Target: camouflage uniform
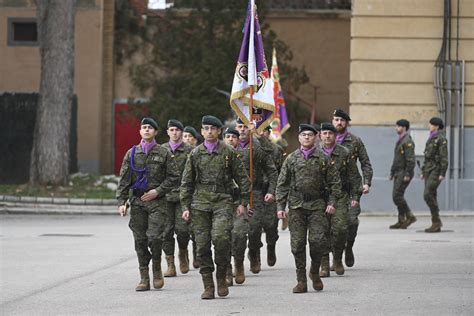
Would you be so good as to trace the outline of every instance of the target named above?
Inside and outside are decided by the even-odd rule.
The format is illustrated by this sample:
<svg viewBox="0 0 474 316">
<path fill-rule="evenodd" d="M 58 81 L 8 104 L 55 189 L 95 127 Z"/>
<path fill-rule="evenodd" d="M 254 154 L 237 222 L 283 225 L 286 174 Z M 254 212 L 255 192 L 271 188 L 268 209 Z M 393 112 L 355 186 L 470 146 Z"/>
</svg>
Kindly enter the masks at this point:
<svg viewBox="0 0 474 316">
<path fill-rule="evenodd" d="M 197 247 L 197 257 L 200 262 L 200 274 L 207 274 L 214 272 L 214 263 L 212 258 L 211 241 L 214 245 L 215 255 L 215 262 L 217 266 L 217 273 L 225 273 L 230 262 L 229 249 L 231 249 L 231 236 L 234 208 L 232 194 L 234 181 L 241 189 L 241 200 L 244 205 L 248 204 L 249 197 L 250 183 L 244 167 L 231 147 L 227 145 L 220 140 L 217 149 L 210 155 L 203 143 L 193 150 L 187 160 L 181 183 L 180 198 L 183 207 L 189 209 Z"/>
<path fill-rule="evenodd" d="M 424 199 L 431 211 L 432 219 L 436 221 L 439 220 L 439 209 L 437 199 L 437 189 L 440 184 L 439 176 L 445 176 L 448 166 L 448 147 L 446 138 L 440 133 L 427 141 L 425 148 L 424 155 L 425 155 L 424 162 L 422 169 L 422 173 L 425 180 Z"/>
<path fill-rule="evenodd" d="M 327 205 L 325 199 L 325 188 L 329 188 L 328 204 L 336 206 L 336 201 L 342 197 L 340 177 L 335 163 L 330 161 L 318 147 L 306 160 L 300 149 L 290 154 L 284 162 L 278 180 L 276 195 L 278 211 L 284 210 L 288 201 L 289 211 L 289 225 L 291 240 L 291 249 L 295 259 L 298 282 L 306 282 L 306 241 L 308 237 L 311 260 L 315 271 L 319 271 L 321 257 L 328 251 L 329 243 L 327 236 L 329 225 L 325 211 Z"/>
<path fill-rule="evenodd" d="M 415 145 L 410 135 L 406 134 L 398 141 L 397 141 L 394 152 L 394 159 L 392 165 L 390 174 L 393 179 L 393 201 L 397 207 L 398 211 L 398 222 L 400 226 L 405 222 L 406 218 L 410 218 L 414 217 L 404 197 L 405 191 L 414 175 L 415 161 Z M 405 176 L 409 177 L 410 181 L 404 181 Z M 397 228 L 393 224 L 391 228 Z"/>
<path fill-rule="evenodd" d="M 350 154 L 350 158 L 355 162 L 359 161 L 360 162 L 363 175 L 363 184 L 367 184 L 370 188 L 373 174 L 373 170 L 367 152 L 363 143 L 361 139 L 355 135 L 349 132 L 341 144 L 349 150 Z M 358 216 L 361 212 L 360 205 L 355 206 L 357 207 L 349 207 L 347 246 L 348 247 L 352 248 L 356 238 L 359 224 Z"/>
<path fill-rule="evenodd" d="M 140 269 L 147 269 L 151 258 L 155 262 L 160 262 L 163 240 L 169 229 L 167 207 L 165 195 L 175 187 L 178 182 L 179 176 L 176 170 L 175 164 L 170 152 L 160 145 L 155 145 L 147 155 L 138 144 L 134 158 L 134 166 L 140 170 L 146 166 L 148 169 L 147 176 L 149 189 L 155 188 L 158 194 L 157 198 L 153 200 L 145 202 L 140 199 L 141 193 L 134 191 L 133 195 L 130 199 L 131 205 L 129 226 L 133 233 L 135 242 L 135 249 L 137 254 Z M 120 172 L 120 179 L 116 194 L 119 205 L 124 205 L 129 196 L 130 190 L 138 175 L 130 168 L 130 162 L 131 150 L 129 150 L 124 157 Z"/>
<path fill-rule="evenodd" d="M 266 153 L 258 142 L 254 138 L 253 145 L 253 180 L 252 184 L 253 194 L 253 208 L 255 211 L 254 216 L 249 219 L 249 230 L 248 239 L 249 257 L 251 261 L 251 267 L 254 273 L 258 273 L 259 268 L 256 265 L 260 264 L 256 262 L 252 265 L 253 257 L 258 261 L 260 249 L 263 245 L 261 241 L 262 229 L 265 231 L 267 247 L 274 249 L 278 236 L 278 219 L 274 208 L 264 208 L 264 195 L 268 193 L 275 195 L 275 191 L 278 174 L 274 164 L 273 159 L 268 159 Z M 242 156 L 240 157 L 249 174 L 250 166 L 250 150 L 247 144 L 244 149 L 239 146 L 236 150 Z M 265 178 L 267 179 L 268 184 L 265 188 Z"/>
<path fill-rule="evenodd" d="M 182 218 L 182 210 L 179 198 L 179 185 L 181 181 L 182 172 L 183 172 L 188 155 L 192 151 L 193 147 L 191 145 L 182 143 L 171 156 L 175 161 L 177 172 L 180 176 L 179 181 L 175 188 L 166 196 L 170 221 L 170 227 L 169 232 L 164 241 L 163 250 L 167 256 L 174 256 L 175 248 L 174 233 L 176 233 L 176 237 L 179 249 L 187 249 L 192 232 L 192 231 L 189 227 L 189 222 L 184 221 Z M 171 151 L 169 143 L 161 145 Z"/>
</svg>

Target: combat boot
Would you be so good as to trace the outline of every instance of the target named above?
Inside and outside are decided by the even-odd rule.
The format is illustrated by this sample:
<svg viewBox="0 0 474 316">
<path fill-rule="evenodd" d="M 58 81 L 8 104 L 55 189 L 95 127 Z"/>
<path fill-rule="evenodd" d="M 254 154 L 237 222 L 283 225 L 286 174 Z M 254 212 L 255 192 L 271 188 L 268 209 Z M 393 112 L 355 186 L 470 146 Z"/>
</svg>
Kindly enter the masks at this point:
<svg viewBox="0 0 474 316">
<path fill-rule="evenodd" d="M 439 217 L 439 215 L 432 215 L 432 225 L 428 228 L 425 229 L 425 232 L 430 233 L 434 233 L 439 232 L 441 231 L 442 223 Z"/>
<path fill-rule="evenodd" d="M 150 290 L 150 285 L 149 268 L 147 267 L 145 268 L 140 268 L 140 275 L 141 279 L 139 283 L 136 288 L 136 291 L 146 291 Z"/>
<path fill-rule="evenodd" d="M 217 288 L 217 292 L 219 297 L 223 297 L 228 296 L 229 292 L 226 279 L 227 269 L 227 267 L 218 265 L 216 270 Z"/>
<path fill-rule="evenodd" d="M 319 265 L 317 265 L 313 262 L 311 262 L 310 277 L 310 278 L 312 281 L 312 285 L 314 290 L 321 291 L 323 288 L 323 283 L 318 272 L 319 268 Z"/>
<path fill-rule="evenodd" d="M 336 248 L 333 253 L 333 261 L 332 268 L 333 266 L 333 271 L 335 271 L 337 275 L 343 275 L 345 271 L 342 261 L 342 259 L 343 249 Z"/>
<path fill-rule="evenodd" d="M 159 289 L 163 287 L 164 285 L 164 281 L 162 272 L 161 267 L 161 261 L 153 261 L 152 265 L 153 267 L 153 286 L 155 289 Z"/>
<path fill-rule="evenodd" d="M 193 245 L 193 264 L 192 262 L 194 269 L 198 269 L 200 266 L 200 264 L 197 258 L 196 250 L 196 246 L 194 242 Z"/>
<path fill-rule="evenodd" d="M 324 254 L 321 260 L 321 271 L 319 272 L 319 276 L 323 278 L 328 277 L 330 277 L 329 259 L 329 254 L 326 254 L 325 256 Z"/>
<path fill-rule="evenodd" d="M 410 217 L 410 215 L 408 216 L 407 217 L 406 221 L 403 223 L 401 228 L 404 229 L 408 228 L 409 226 L 417 221 L 417 219 L 412 213 Z"/>
<path fill-rule="evenodd" d="M 230 263 L 229 265 L 226 272 L 226 278 L 227 286 L 233 286 L 233 279 L 232 266 Z"/>
<path fill-rule="evenodd" d="M 403 229 L 403 225 L 405 222 L 405 218 L 406 217 L 398 215 L 400 216 L 398 216 L 398 221 L 394 224 L 389 226 L 390 229 Z M 406 227 L 405 228 L 406 230 Z"/>
<path fill-rule="evenodd" d="M 307 286 L 306 269 L 298 269 L 296 270 L 297 274 L 297 285 L 293 288 L 292 292 L 295 293 L 306 293 L 307 291 Z"/>
<path fill-rule="evenodd" d="M 215 288 L 213 279 L 213 275 L 212 273 L 208 273 L 206 274 L 202 274 L 202 279 L 204 287 L 204 291 L 201 295 L 201 299 L 214 299 L 215 297 Z"/>
<path fill-rule="evenodd" d="M 255 250 L 249 249 L 248 254 L 248 258 L 250 262 L 250 271 L 255 274 L 257 274 L 261 271 L 260 254 L 260 250 Z"/>
<path fill-rule="evenodd" d="M 271 267 L 275 265 L 276 261 L 275 245 L 267 245 L 267 265 Z"/>
<path fill-rule="evenodd" d="M 345 250 L 345 263 L 347 267 L 351 267 L 354 265 L 355 259 L 353 252 L 353 247 L 354 241 L 347 241 L 347 242 Z"/>
<path fill-rule="evenodd" d="M 186 249 L 179 249 L 179 258 L 180 272 L 183 274 L 185 274 L 189 272 L 189 265 L 188 250 Z"/>
<path fill-rule="evenodd" d="M 164 274 L 165 277 L 176 277 L 177 273 L 176 274 L 176 269 L 174 261 L 174 256 L 166 256 L 167 264 L 168 265 L 167 270 Z"/>
<path fill-rule="evenodd" d="M 235 282 L 238 284 L 243 284 L 245 281 L 244 264 L 244 260 L 242 259 L 238 259 L 234 258 L 235 272 Z"/>
</svg>

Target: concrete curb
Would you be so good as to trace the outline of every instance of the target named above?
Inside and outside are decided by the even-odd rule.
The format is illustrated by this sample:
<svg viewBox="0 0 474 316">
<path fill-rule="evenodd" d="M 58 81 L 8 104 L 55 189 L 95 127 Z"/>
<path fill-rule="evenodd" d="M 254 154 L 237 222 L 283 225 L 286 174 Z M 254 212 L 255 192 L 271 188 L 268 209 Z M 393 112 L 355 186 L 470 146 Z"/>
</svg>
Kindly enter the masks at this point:
<svg viewBox="0 0 474 316">
<path fill-rule="evenodd" d="M 6 195 L 0 195 L 0 202 L 22 203 L 35 204 L 44 204 L 73 205 L 100 205 L 98 206 L 107 205 L 117 205 L 117 200 L 113 199 L 97 199 L 75 198 L 53 197 L 13 196 Z"/>
</svg>

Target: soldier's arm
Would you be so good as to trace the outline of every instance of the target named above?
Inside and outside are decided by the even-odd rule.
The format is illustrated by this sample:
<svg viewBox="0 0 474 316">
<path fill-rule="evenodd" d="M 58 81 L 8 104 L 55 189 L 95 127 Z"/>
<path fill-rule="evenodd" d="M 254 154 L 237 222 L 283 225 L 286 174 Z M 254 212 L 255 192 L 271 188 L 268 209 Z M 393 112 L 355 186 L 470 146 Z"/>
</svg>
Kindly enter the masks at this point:
<svg viewBox="0 0 474 316">
<path fill-rule="evenodd" d="M 278 172 L 274 163 L 273 159 L 268 159 L 268 157 L 265 157 L 265 154 L 262 150 L 260 160 L 262 163 L 262 167 L 264 168 L 264 172 L 267 177 L 268 181 L 269 184 L 267 193 L 274 195 L 275 195 L 276 186 L 278 178 Z"/>
<path fill-rule="evenodd" d="M 290 190 L 291 178 L 291 167 L 289 163 L 289 159 L 286 159 L 283 163 L 282 168 L 279 175 L 276 188 L 276 192 L 277 210 L 280 211 L 284 211 L 286 207 L 288 196 Z"/>
<path fill-rule="evenodd" d="M 342 197 L 342 187 L 339 173 L 334 162 L 334 161 L 329 162 L 329 159 L 328 161 L 326 173 L 326 177 L 325 182 L 326 182 L 330 192 L 328 201 L 328 205 L 330 205 L 335 206 L 337 201 Z"/>
<path fill-rule="evenodd" d="M 369 185 L 367 186 L 371 186 L 371 183 L 373 175 L 373 171 L 368 154 L 364 145 L 362 141 L 360 141 L 359 156 L 359 160 L 361 164 L 361 167 L 363 175 L 363 183 Z"/>
<path fill-rule="evenodd" d="M 191 202 L 195 187 L 194 182 L 195 177 L 195 173 L 194 166 L 192 162 L 192 153 L 188 155 L 188 156 L 183 173 L 180 188 L 180 201 L 184 209 L 190 210 Z"/>
<path fill-rule="evenodd" d="M 247 172 L 243 163 L 240 159 L 238 159 L 236 154 L 232 152 L 232 176 L 234 180 L 240 188 L 240 197 L 241 205 L 249 205 L 251 185 L 250 180 L 247 174 Z"/>
<path fill-rule="evenodd" d="M 347 165 L 350 189 L 350 195 L 351 200 L 361 201 L 360 200 L 360 198 L 362 194 L 362 180 L 358 170 L 356 162 L 348 156 L 347 159 Z"/>
<path fill-rule="evenodd" d="M 439 146 L 440 166 L 440 176 L 445 176 L 447 171 L 448 165 L 448 149 L 447 140 L 445 139 L 444 138 Z"/>
<path fill-rule="evenodd" d="M 411 141 L 404 145 L 404 153 L 405 153 L 404 157 L 406 161 L 405 176 L 412 178 L 414 174 L 414 170 L 416 162 L 415 159 L 415 154 L 414 147 L 415 147 L 414 143 Z"/>
<path fill-rule="evenodd" d="M 155 189 L 159 195 L 157 196 L 162 196 L 169 192 L 179 184 L 179 180 L 180 176 L 179 169 L 177 165 L 176 160 L 172 158 L 171 152 L 167 151 L 165 159 L 166 169 L 166 177 L 162 183 Z"/>
<path fill-rule="evenodd" d="M 129 150 L 124 156 L 120 171 L 120 177 L 118 182 L 118 186 L 116 192 L 116 197 L 118 201 L 118 206 L 125 205 L 126 200 L 129 198 L 129 192 L 131 185 L 131 178 L 130 159 L 130 155 L 131 151 Z"/>
</svg>

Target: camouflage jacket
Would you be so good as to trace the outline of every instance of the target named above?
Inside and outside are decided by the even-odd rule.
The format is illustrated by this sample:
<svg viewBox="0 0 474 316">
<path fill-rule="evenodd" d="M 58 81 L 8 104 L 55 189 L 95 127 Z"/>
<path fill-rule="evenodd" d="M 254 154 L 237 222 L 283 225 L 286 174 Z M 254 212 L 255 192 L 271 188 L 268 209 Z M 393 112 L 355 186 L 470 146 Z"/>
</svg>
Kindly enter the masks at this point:
<svg viewBox="0 0 474 316">
<path fill-rule="evenodd" d="M 305 208 L 303 209 L 314 210 L 324 208 L 326 204 L 325 200 L 325 190 L 329 187 L 328 203 L 332 205 L 336 205 L 336 201 L 343 197 L 339 173 L 337 169 L 334 161 L 330 161 L 319 147 L 305 160 L 303 153 L 298 149 L 290 154 L 283 163 L 282 169 L 278 179 L 276 194 L 277 206 L 277 210 L 285 210 L 287 201 L 290 209 Z"/>
<path fill-rule="evenodd" d="M 232 203 L 232 194 L 234 190 L 234 180 L 240 189 L 240 199 L 245 206 L 249 203 L 250 183 L 246 170 L 241 160 L 237 157 L 237 153 L 229 146 L 222 141 L 219 141 L 219 145 L 215 151 L 209 154 L 203 143 L 192 150 L 186 162 L 182 178 L 180 190 L 180 198 L 183 208 L 205 210 L 212 208 L 214 204 L 223 200 L 227 200 Z"/>
<path fill-rule="evenodd" d="M 407 176 L 413 178 L 414 174 L 415 162 L 415 145 L 410 135 L 406 134 L 401 140 L 396 143 L 394 153 L 394 158 L 391 169 L 390 175 L 393 176 L 398 173 L 403 173 L 403 176 Z"/>
<path fill-rule="evenodd" d="M 259 137 L 258 140 L 261 145 L 263 149 L 267 154 L 272 156 L 273 160 L 273 161 L 278 172 L 280 172 L 284 159 L 286 155 L 282 147 L 274 143 L 269 139 L 265 137 Z"/>
<path fill-rule="evenodd" d="M 176 148 L 175 152 L 170 155 L 175 161 L 175 166 L 179 175 L 179 180 L 175 187 L 172 191 L 167 194 L 167 200 L 171 202 L 179 202 L 179 191 L 182 175 L 188 155 L 193 149 L 193 146 L 183 143 L 177 148 Z M 168 142 L 161 145 L 171 151 L 171 148 Z"/>
<path fill-rule="evenodd" d="M 365 147 L 361 139 L 357 136 L 349 132 L 345 138 L 341 145 L 349 149 L 350 154 L 351 158 L 356 162 L 359 160 L 361 167 L 363 175 L 363 184 L 371 185 L 373 174 L 373 170 L 371 165 L 370 160 Z"/>
<path fill-rule="evenodd" d="M 136 169 L 148 168 L 147 177 L 149 190 L 156 189 L 159 198 L 164 197 L 166 193 L 170 192 L 179 182 L 178 182 L 180 175 L 177 171 L 174 160 L 171 156 L 171 154 L 165 147 L 156 144 L 147 155 L 142 149 L 140 145 L 137 144 L 134 159 L 134 165 Z M 132 171 L 130 164 L 131 149 L 127 151 L 124 157 L 120 172 L 120 177 L 118 187 L 116 192 L 116 196 L 119 205 L 123 205 L 130 196 L 130 190 L 138 175 L 137 173 Z"/>
<path fill-rule="evenodd" d="M 276 185 L 278 177 L 278 173 L 273 161 L 273 159 L 269 159 L 259 142 L 254 139 L 253 146 L 253 173 L 252 190 L 259 191 L 265 193 L 275 194 Z M 236 148 L 239 158 L 243 163 L 247 171 L 247 174 L 250 174 L 250 149 L 248 143 L 243 149 L 240 145 Z M 269 185 L 265 185 L 267 179 Z"/>
<path fill-rule="evenodd" d="M 439 134 L 428 140 L 425 147 L 424 156 L 424 163 L 422 169 L 423 176 L 427 176 L 429 173 L 434 172 L 441 176 L 445 176 L 448 166 L 448 147 L 446 138 L 441 134 Z"/>
<path fill-rule="evenodd" d="M 339 172 L 340 177 L 341 181 L 341 186 L 343 191 L 351 200 L 355 200 L 359 201 L 362 194 L 362 185 L 361 187 L 362 180 L 358 170 L 357 165 L 355 160 L 351 159 L 348 149 L 343 146 L 336 144 L 336 146 L 332 153 L 330 157 L 330 161 L 334 161 L 336 167 Z"/>
</svg>

